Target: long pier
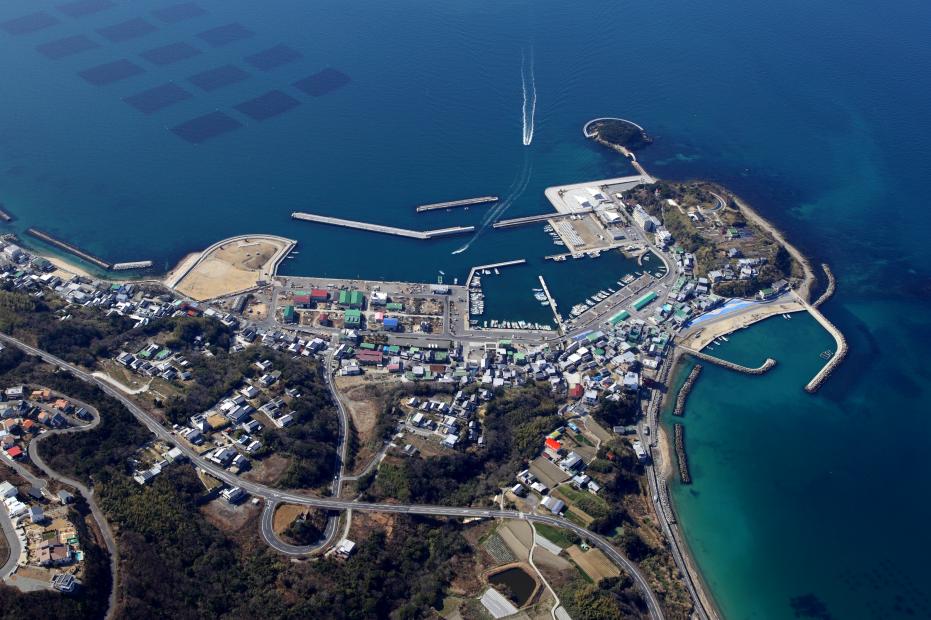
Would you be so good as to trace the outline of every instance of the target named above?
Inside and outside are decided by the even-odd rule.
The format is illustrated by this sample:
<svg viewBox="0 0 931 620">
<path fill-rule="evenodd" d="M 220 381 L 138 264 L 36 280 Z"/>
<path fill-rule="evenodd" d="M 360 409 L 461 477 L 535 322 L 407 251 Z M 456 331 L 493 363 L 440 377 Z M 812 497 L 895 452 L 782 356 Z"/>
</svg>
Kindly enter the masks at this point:
<svg viewBox="0 0 931 620">
<path fill-rule="evenodd" d="M 562 328 L 562 321 L 557 309 L 557 303 L 551 294 L 542 275 L 538 275 L 539 281 L 552 311 L 558 328 Z"/>
<path fill-rule="evenodd" d="M 475 226 L 453 227 L 423 231 L 418 231 L 388 226 L 300 212 L 295 212 L 291 214 L 292 219 L 314 222 L 373 232 L 422 240 L 469 233 L 475 230 Z"/>
<path fill-rule="evenodd" d="M 696 358 L 734 371 L 752 375 L 761 375 L 767 372 L 777 364 L 776 360 L 769 358 L 759 367 L 755 368 L 751 368 L 703 353 L 685 346 L 679 345 L 682 350 Z"/>
<path fill-rule="evenodd" d="M 416 212 L 424 212 L 449 208 L 460 207 L 495 202 L 499 200 L 498 196 L 485 196 L 481 197 L 422 205 L 416 207 Z"/>
<path fill-rule="evenodd" d="M 551 220 L 555 220 L 567 218 L 576 215 L 591 213 L 595 209 L 585 209 L 570 213 L 563 213 L 555 212 L 547 214 L 534 215 L 498 221 L 493 224 L 493 228 L 499 229 L 524 225 Z"/>
<path fill-rule="evenodd" d="M 26 232 L 30 235 L 80 258 L 90 263 L 107 270 L 111 269 L 111 264 L 106 262 L 99 258 L 51 235 L 35 228 L 29 228 Z"/>
</svg>

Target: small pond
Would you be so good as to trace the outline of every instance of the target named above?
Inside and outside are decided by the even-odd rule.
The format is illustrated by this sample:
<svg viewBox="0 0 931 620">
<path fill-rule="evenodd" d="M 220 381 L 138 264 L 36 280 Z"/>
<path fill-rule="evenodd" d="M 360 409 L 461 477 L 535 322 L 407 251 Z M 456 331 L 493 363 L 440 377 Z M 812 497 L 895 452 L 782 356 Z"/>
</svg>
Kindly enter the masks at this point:
<svg viewBox="0 0 931 620">
<path fill-rule="evenodd" d="M 512 567 L 495 574 L 489 576 L 488 580 L 491 584 L 498 585 L 504 585 L 510 592 L 509 598 L 519 607 L 522 607 L 532 595 L 537 585 L 533 577 L 520 567 Z"/>
</svg>

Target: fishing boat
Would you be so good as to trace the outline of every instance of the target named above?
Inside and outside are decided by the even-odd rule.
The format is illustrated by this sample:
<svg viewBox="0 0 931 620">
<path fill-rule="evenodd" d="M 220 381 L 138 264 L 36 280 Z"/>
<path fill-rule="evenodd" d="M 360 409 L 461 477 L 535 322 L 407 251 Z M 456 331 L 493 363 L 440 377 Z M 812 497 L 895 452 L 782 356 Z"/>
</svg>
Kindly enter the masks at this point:
<svg viewBox="0 0 931 620">
<path fill-rule="evenodd" d="M 496 267 L 494 270 L 495 275 L 500 275 L 500 273 L 498 269 Z"/>
</svg>

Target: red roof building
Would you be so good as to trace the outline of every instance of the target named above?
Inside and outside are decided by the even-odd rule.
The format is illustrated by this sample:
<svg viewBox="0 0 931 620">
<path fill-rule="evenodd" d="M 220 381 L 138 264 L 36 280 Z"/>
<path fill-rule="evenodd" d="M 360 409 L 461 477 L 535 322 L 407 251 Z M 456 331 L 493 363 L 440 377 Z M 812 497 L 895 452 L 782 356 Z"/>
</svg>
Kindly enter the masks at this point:
<svg viewBox="0 0 931 620">
<path fill-rule="evenodd" d="M 383 358 L 383 353 L 380 351 L 360 350 L 356 352 L 356 358 L 360 364 L 378 365 L 382 364 Z"/>
<path fill-rule="evenodd" d="M 312 289 L 310 294 L 310 298 L 314 301 L 324 301 L 328 300 L 329 296 L 328 292 L 323 289 Z"/>
<path fill-rule="evenodd" d="M 561 449 L 561 445 L 559 441 L 550 437 L 545 440 L 545 452 L 555 459 Z"/>
<path fill-rule="evenodd" d="M 17 459 L 22 457 L 23 453 L 22 449 L 18 446 L 13 446 L 6 449 L 6 452 L 9 457 L 13 459 Z"/>
<path fill-rule="evenodd" d="M 295 306 L 307 306 L 311 304 L 311 299 L 309 295 L 294 295 L 292 301 Z"/>
<path fill-rule="evenodd" d="M 584 390 L 581 384 L 574 384 L 569 390 L 569 397 L 577 399 L 581 398 L 584 394 Z"/>
</svg>

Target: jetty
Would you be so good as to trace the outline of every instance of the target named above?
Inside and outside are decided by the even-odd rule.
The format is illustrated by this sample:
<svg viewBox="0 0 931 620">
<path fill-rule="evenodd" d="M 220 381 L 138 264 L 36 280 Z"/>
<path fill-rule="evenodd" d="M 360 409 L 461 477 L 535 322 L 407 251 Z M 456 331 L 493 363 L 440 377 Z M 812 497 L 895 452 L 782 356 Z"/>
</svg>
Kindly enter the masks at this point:
<svg viewBox="0 0 931 620">
<path fill-rule="evenodd" d="M 822 314 L 818 308 L 804 301 L 801 297 L 796 294 L 796 296 L 809 312 L 834 338 L 838 348 L 825 365 L 805 387 L 805 391 L 809 393 L 814 393 L 818 391 L 823 384 L 845 358 L 848 352 L 848 344 L 845 337 L 841 331 Z"/>
<path fill-rule="evenodd" d="M 822 268 L 826 276 L 828 283 L 826 290 L 822 294 L 812 305 L 813 307 L 818 308 L 831 297 L 832 297 L 836 289 L 836 279 L 830 267 L 827 263 L 822 263 Z"/>
<path fill-rule="evenodd" d="M 416 207 L 416 212 L 423 212 L 475 205 L 496 202 L 499 200 L 498 196 L 484 196 L 482 197 L 473 198 L 451 201 L 421 205 Z"/>
<path fill-rule="evenodd" d="M 466 281 L 466 287 L 470 284 L 475 274 L 483 270 L 489 270 L 524 264 L 526 263 L 526 259 L 516 259 L 507 261 L 483 265 L 475 266 L 471 268 Z"/>
<path fill-rule="evenodd" d="M 767 372 L 778 364 L 775 359 L 769 358 L 759 367 L 755 368 L 751 368 L 709 355 L 682 345 L 678 345 L 680 349 L 696 358 L 734 371 L 752 375 L 761 375 Z"/>
<path fill-rule="evenodd" d="M 344 219 L 301 212 L 293 212 L 291 215 L 292 219 L 314 222 L 384 234 L 423 240 L 469 233 L 475 230 L 475 226 L 453 227 L 423 231 L 418 231 L 382 225 Z"/>
<path fill-rule="evenodd" d="M 14 216 L 5 209 L 5 205 L 0 202 L 0 221 L 8 223 L 14 221 Z"/>
<path fill-rule="evenodd" d="M 689 375 L 678 393 L 673 415 L 680 416 L 684 416 L 684 407 L 688 396 L 703 368 L 702 364 L 696 364 L 691 371 Z"/>
<path fill-rule="evenodd" d="M 690 484 L 691 480 L 684 443 L 684 426 L 678 423 L 674 425 L 674 444 L 677 457 L 680 480 L 683 484 Z"/>
<path fill-rule="evenodd" d="M 552 311 L 558 327 L 562 328 L 562 322 L 557 310 L 557 303 L 551 294 L 542 275 L 538 275 L 538 279 Z"/>
<path fill-rule="evenodd" d="M 111 268 L 114 271 L 120 271 L 142 269 L 146 269 L 152 267 L 154 261 L 148 260 L 143 261 L 125 262 L 113 264 Z"/>
<path fill-rule="evenodd" d="M 61 240 L 47 233 L 35 228 L 28 228 L 26 233 L 42 241 L 67 252 L 101 268 L 108 270 L 111 269 L 111 264 L 71 244 Z"/>
</svg>

